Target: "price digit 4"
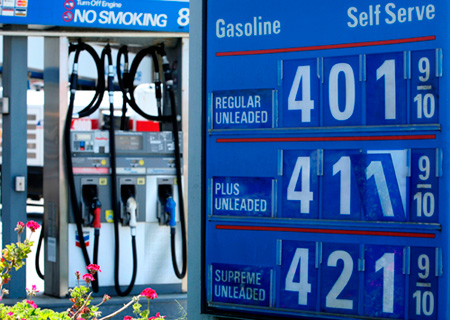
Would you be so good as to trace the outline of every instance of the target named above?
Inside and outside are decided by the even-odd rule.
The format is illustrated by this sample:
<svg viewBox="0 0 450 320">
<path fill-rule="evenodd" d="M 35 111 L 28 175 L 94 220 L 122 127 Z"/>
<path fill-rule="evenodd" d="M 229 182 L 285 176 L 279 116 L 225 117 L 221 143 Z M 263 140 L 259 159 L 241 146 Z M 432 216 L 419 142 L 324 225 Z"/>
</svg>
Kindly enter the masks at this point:
<svg viewBox="0 0 450 320">
<path fill-rule="evenodd" d="M 307 305 L 308 301 L 308 295 L 311 291 L 311 285 L 308 281 L 308 269 L 309 249 L 305 248 L 297 248 L 288 271 L 285 282 L 285 290 L 288 291 L 298 292 L 298 305 Z M 294 278 L 297 272 L 297 269 L 299 269 L 299 282 L 295 282 Z"/>
<path fill-rule="evenodd" d="M 310 181 L 311 162 L 310 157 L 298 157 L 290 180 L 287 191 L 287 199 L 289 200 L 300 201 L 300 212 L 303 214 L 310 214 L 310 202 L 313 201 L 313 192 L 311 192 Z M 299 178 L 301 183 L 301 191 L 296 191 L 296 188 Z"/>
<path fill-rule="evenodd" d="M 299 66 L 297 69 L 291 89 L 288 98 L 288 110 L 301 110 L 301 122 L 311 122 L 311 113 L 314 108 L 314 102 L 311 98 L 311 68 L 308 64 L 308 66 Z M 301 84 L 301 100 L 297 100 L 298 91 L 299 91 Z"/>
</svg>

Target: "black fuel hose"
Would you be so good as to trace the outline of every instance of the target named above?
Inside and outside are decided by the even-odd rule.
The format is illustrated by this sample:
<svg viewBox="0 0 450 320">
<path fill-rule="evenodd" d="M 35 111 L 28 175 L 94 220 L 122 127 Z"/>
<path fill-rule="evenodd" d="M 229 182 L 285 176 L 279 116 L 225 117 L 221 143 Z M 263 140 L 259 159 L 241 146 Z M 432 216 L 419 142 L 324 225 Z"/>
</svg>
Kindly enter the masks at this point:
<svg viewBox="0 0 450 320">
<path fill-rule="evenodd" d="M 137 273 L 137 256 L 135 236 L 132 236 L 133 256 L 133 272 L 131 281 L 125 291 L 122 291 L 119 282 L 119 265 L 120 249 L 119 218 L 120 210 L 117 195 L 118 190 L 117 183 L 117 175 L 115 135 L 114 120 L 114 88 L 113 84 L 114 78 L 112 56 L 109 45 L 105 47 L 102 53 L 102 59 L 103 65 L 106 56 L 108 60 L 108 83 L 109 105 L 110 114 L 109 129 L 109 135 L 110 159 L 111 169 L 112 203 L 114 215 L 115 260 L 114 258 L 115 269 L 114 274 L 115 290 L 119 296 L 127 296 L 131 291 L 133 289 Z"/>
<path fill-rule="evenodd" d="M 175 233 L 175 228 L 172 229 L 171 236 L 171 242 L 172 262 L 175 274 L 180 279 L 184 278 L 186 274 L 187 268 L 187 260 L 186 227 L 184 207 L 183 194 L 182 182 L 181 165 L 181 153 L 179 143 L 177 120 L 176 108 L 175 101 L 175 96 L 172 88 L 168 88 L 172 110 L 173 136 L 175 147 L 175 158 L 178 193 L 179 197 L 178 197 L 180 217 L 181 228 L 182 236 L 182 270 L 180 271 L 176 260 Z"/>
<path fill-rule="evenodd" d="M 181 279 L 185 277 L 187 270 L 187 242 L 186 227 L 182 181 L 181 166 L 181 154 L 178 128 L 178 124 L 176 104 L 175 94 L 173 86 L 173 78 L 169 63 L 163 45 L 158 48 L 159 53 L 162 57 L 162 63 L 164 75 L 165 87 L 168 92 L 171 109 L 171 114 L 172 132 L 174 143 L 175 160 L 177 183 L 179 208 L 181 228 L 182 238 L 182 268 L 180 272 L 176 258 L 176 245 L 175 247 L 176 239 L 175 228 L 171 228 L 171 242 L 172 262 L 174 271 L 177 277 Z"/>
<path fill-rule="evenodd" d="M 131 106 L 134 111 L 144 118 L 148 120 L 160 122 L 171 122 L 171 116 L 164 116 L 160 107 L 158 107 L 158 115 L 151 115 L 144 112 L 135 101 L 134 93 L 135 89 L 133 83 L 135 77 L 137 72 L 138 67 L 142 61 L 145 56 L 149 55 L 152 57 L 154 70 L 155 70 L 155 89 L 157 104 L 160 105 L 162 95 L 161 90 L 161 73 L 159 68 L 159 64 L 157 56 L 156 47 L 152 46 L 142 50 L 138 52 L 133 60 L 129 73 L 128 79 L 124 79 L 124 87 L 128 88 L 129 94 L 129 98 L 127 98 L 127 103 Z"/>
<path fill-rule="evenodd" d="M 46 220 L 43 220 L 41 228 L 40 236 L 38 242 L 36 252 L 35 263 L 35 267 L 38 277 L 43 280 L 45 279 L 45 277 L 41 270 L 39 261 L 41 248 L 44 236 L 44 231 L 45 225 L 44 221 Z"/>
<path fill-rule="evenodd" d="M 78 112 L 78 118 L 86 117 L 97 111 L 103 99 L 105 89 L 104 68 L 97 53 L 93 47 L 84 43 L 79 44 L 82 50 L 86 50 L 90 55 L 93 59 L 96 66 L 97 72 L 97 84 L 94 96 L 90 102 L 85 108 Z"/>
<path fill-rule="evenodd" d="M 129 70 L 128 48 L 126 45 L 119 48 L 117 55 L 117 59 L 116 63 L 118 83 L 123 97 L 122 112 L 120 130 L 126 130 L 127 126 L 126 122 L 126 118 L 127 106 L 129 98 L 128 96 L 129 90 L 125 83 L 128 83 Z M 124 56 L 124 67 L 122 73 L 121 62 L 121 57 Z"/>
<path fill-rule="evenodd" d="M 67 175 L 69 186 L 69 195 L 75 222 L 82 252 L 86 266 L 88 266 L 91 262 L 87 250 L 83 235 L 82 218 L 82 213 L 79 204 L 75 184 L 75 180 L 73 170 L 72 156 L 71 152 L 70 135 L 71 126 L 74 107 L 75 96 L 78 85 L 78 61 L 80 53 L 85 50 L 90 54 L 96 63 L 99 75 L 101 72 L 103 79 L 103 67 L 98 63 L 100 60 L 94 49 L 90 46 L 84 43 L 79 43 L 76 45 L 72 45 L 72 51 L 75 51 L 74 63 L 70 81 L 70 95 L 69 104 L 66 117 L 63 136 Z M 93 109 L 99 107 L 101 100 L 97 101 L 104 93 L 100 93 L 102 84 L 99 77 L 99 82 L 100 88 L 97 88 L 96 92 L 100 92 L 94 96 L 94 97 L 87 107 L 83 109 L 83 114 L 90 114 L 96 111 Z M 92 288 L 94 292 L 99 292 L 99 284 L 97 280 L 92 283 Z"/>
</svg>

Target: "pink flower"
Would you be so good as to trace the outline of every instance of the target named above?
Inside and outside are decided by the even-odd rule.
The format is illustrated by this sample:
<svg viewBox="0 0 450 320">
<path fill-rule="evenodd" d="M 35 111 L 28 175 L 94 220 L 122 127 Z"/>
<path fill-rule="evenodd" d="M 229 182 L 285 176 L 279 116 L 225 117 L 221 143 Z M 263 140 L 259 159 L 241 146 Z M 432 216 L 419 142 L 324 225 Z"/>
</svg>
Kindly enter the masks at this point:
<svg viewBox="0 0 450 320">
<path fill-rule="evenodd" d="M 32 285 L 32 289 L 30 289 L 26 288 L 27 294 L 31 296 L 35 296 L 36 294 L 37 292 L 38 294 L 39 290 L 38 291 L 36 285 Z"/>
<path fill-rule="evenodd" d="M 87 284 L 91 283 L 90 282 L 95 280 L 94 276 L 88 273 L 89 274 L 84 274 L 82 277 L 82 279 L 86 281 Z"/>
<path fill-rule="evenodd" d="M 146 288 L 141 292 L 140 296 L 144 296 L 148 299 L 155 299 L 157 298 L 157 294 L 155 290 L 150 288 Z"/>
<path fill-rule="evenodd" d="M 149 320 L 156 319 L 163 319 L 167 317 L 165 316 L 161 316 L 159 312 L 157 312 L 155 316 L 149 318 Z"/>
<path fill-rule="evenodd" d="M 35 301 L 29 300 L 25 301 L 32 307 L 35 309 L 37 308 L 37 305 L 33 302 Z"/>
<path fill-rule="evenodd" d="M 103 298 L 103 302 L 109 301 L 111 298 L 108 294 L 104 294 Z"/>
<path fill-rule="evenodd" d="M 13 316 L 14 313 L 12 312 L 8 312 L 7 315 L 9 316 Z"/>
<path fill-rule="evenodd" d="M 38 223 L 32 220 L 27 223 L 27 227 L 33 232 L 37 230 L 40 226 Z"/>
<path fill-rule="evenodd" d="M 76 271 L 75 273 L 77 281 L 78 280 L 79 280 L 81 276 L 81 275 L 79 271 Z"/>
<path fill-rule="evenodd" d="M 97 272 L 101 272 L 100 266 L 96 264 L 90 264 L 87 266 L 87 270 L 92 274 L 95 274 Z"/>
<path fill-rule="evenodd" d="M 126 316 L 122 319 L 125 320 L 132 320 L 132 317 L 130 316 Z"/>
<path fill-rule="evenodd" d="M 18 232 L 20 234 L 22 233 L 25 227 L 24 223 L 19 221 L 17 224 L 16 228 L 14 230 Z"/>
</svg>

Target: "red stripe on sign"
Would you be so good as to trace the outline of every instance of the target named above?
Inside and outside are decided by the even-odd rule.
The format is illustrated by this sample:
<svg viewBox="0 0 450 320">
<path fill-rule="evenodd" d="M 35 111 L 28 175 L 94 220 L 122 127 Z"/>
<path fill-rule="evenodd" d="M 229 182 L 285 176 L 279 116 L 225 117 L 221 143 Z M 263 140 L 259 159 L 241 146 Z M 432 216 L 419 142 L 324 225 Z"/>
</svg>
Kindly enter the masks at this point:
<svg viewBox="0 0 450 320">
<path fill-rule="evenodd" d="M 234 143 L 257 142 L 306 142 L 329 141 L 379 141 L 402 140 L 423 140 L 436 139 L 436 134 L 429 134 L 427 135 L 404 135 L 382 136 L 350 136 L 328 137 L 292 137 L 270 138 L 219 138 L 215 141 L 218 143 Z"/>
<path fill-rule="evenodd" d="M 274 227 L 252 226 L 241 226 L 217 225 L 215 229 L 226 230 L 256 231 L 274 231 L 289 232 L 308 233 L 331 234 L 358 235 L 383 236 L 401 237 L 424 238 L 435 238 L 435 234 L 429 233 L 400 232 L 386 231 L 353 230 L 345 230 L 323 229 L 306 228 L 284 227 Z"/>
<path fill-rule="evenodd" d="M 253 55 L 262 54 L 285 53 L 294 52 L 323 50 L 336 49 L 351 48 L 372 46 L 387 45 L 408 43 L 428 41 L 436 40 L 436 36 L 424 36 L 422 37 L 418 37 L 399 39 L 373 41 L 350 43 L 323 45 L 302 47 L 290 48 L 269 49 L 257 50 L 238 51 L 226 52 L 217 52 L 216 56 L 220 57 L 227 56 Z"/>
</svg>

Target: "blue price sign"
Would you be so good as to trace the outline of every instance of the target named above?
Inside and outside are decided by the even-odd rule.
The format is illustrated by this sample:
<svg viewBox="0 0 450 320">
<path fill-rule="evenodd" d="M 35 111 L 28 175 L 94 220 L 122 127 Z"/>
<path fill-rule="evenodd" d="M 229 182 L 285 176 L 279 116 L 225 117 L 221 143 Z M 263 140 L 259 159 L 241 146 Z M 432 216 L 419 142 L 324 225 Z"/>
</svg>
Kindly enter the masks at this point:
<svg viewBox="0 0 450 320">
<path fill-rule="evenodd" d="M 214 264 L 211 266 L 212 272 L 212 286 L 211 290 L 212 296 L 212 301 L 219 302 L 237 304 L 271 307 L 272 269 L 267 267 L 220 264 Z"/>
<path fill-rule="evenodd" d="M 275 126 L 274 119 L 274 114 L 276 107 L 276 92 L 272 90 L 235 90 L 231 91 L 214 91 L 211 98 L 212 110 L 212 129 L 245 129 L 272 128 Z"/>
<path fill-rule="evenodd" d="M 445 168 L 449 166 L 448 144 L 450 132 L 443 120 L 449 119 L 447 65 L 442 63 L 448 50 L 447 19 L 450 7 L 446 1 L 404 0 L 382 3 L 364 0 L 346 2 L 329 0 L 317 1 L 206 1 L 206 75 L 203 100 L 205 156 L 203 187 L 209 197 L 204 205 L 205 241 L 204 269 L 215 263 L 266 266 L 274 271 L 274 304 L 270 310 L 255 305 L 250 308 L 241 303 L 215 300 L 208 304 L 212 313 L 236 312 L 236 317 L 250 315 L 256 317 L 343 318 L 447 319 L 450 313 L 447 303 L 450 287 L 439 252 L 447 252 L 449 245 L 447 213 L 450 201 L 446 194 L 449 188 Z M 243 116 L 243 110 L 261 110 L 260 122 L 248 123 L 249 115 Z M 251 255 L 241 247 L 248 243 L 256 243 L 261 254 Z M 259 199 L 260 211 L 248 210 Z M 261 109 L 255 108 L 255 101 L 261 101 Z"/>
<path fill-rule="evenodd" d="M 358 271 L 359 251 L 359 245 L 349 244 L 323 243 L 322 256 L 321 277 L 322 281 L 321 290 L 321 310 L 328 312 L 339 313 L 357 314 L 358 310 L 359 275 Z"/>
<path fill-rule="evenodd" d="M 403 263 L 404 247 L 390 246 L 366 245 L 365 250 L 365 274 L 364 283 L 365 287 L 364 304 L 364 314 L 371 317 L 390 318 L 402 319 L 404 317 L 405 295 L 405 276 L 403 272 L 404 267 Z"/>
<path fill-rule="evenodd" d="M 410 260 L 411 268 L 411 273 L 409 283 L 409 319 L 437 319 L 437 310 L 438 306 L 437 302 L 438 288 L 438 277 L 441 271 L 437 266 L 439 265 L 437 259 L 439 256 L 439 250 L 435 248 L 430 248 L 419 247 L 415 248 L 411 248 Z"/>
<path fill-rule="evenodd" d="M 316 262 L 317 260 L 316 243 L 312 242 L 282 241 L 281 268 L 279 281 L 281 286 L 280 291 L 280 297 L 278 301 L 278 307 L 288 309 L 311 310 L 315 310 L 317 301 L 316 297 L 317 293 L 318 266 Z"/>
<path fill-rule="evenodd" d="M 234 216 L 261 217 L 269 217 L 273 216 L 274 192 L 274 187 L 275 181 L 270 178 L 236 177 L 215 177 L 212 183 L 212 211 L 213 215 Z"/>
<path fill-rule="evenodd" d="M 318 156 L 317 151 L 299 150 L 284 150 L 282 160 L 282 191 L 283 195 L 282 204 L 282 215 L 286 218 L 304 218 L 311 219 L 318 218 L 318 173 Z"/>
</svg>

